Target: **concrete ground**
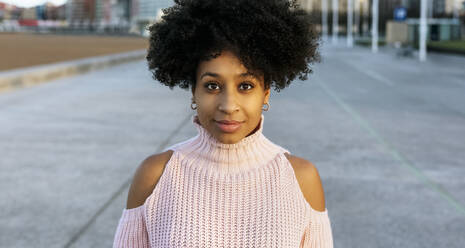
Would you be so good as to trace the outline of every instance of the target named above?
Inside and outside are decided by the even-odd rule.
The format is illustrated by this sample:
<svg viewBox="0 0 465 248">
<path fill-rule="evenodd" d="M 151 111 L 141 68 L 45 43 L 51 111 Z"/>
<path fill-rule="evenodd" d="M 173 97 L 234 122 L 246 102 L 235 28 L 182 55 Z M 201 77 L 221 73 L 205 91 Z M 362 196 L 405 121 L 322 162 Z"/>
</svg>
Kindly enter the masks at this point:
<svg viewBox="0 0 465 248">
<path fill-rule="evenodd" d="M 464 57 L 429 54 L 428 61 L 423 64 L 412 58 L 396 58 L 392 50 L 382 49 L 375 56 L 366 48 L 349 48 L 323 44 L 323 61 L 314 68 L 315 72 L 304 82 L 297 80 L 287 90 L 272 93 L 269 112 L 265 112 L 264 133 L 270 140 L 311 161 L 318 169 L 325 189 L 326 205 L 331 220 L 335 247 L 423 247 L 464 247 L 465 213 L 465 103 Z M 111 247 L 118 222 L 125 204 L 130 180 L 137 166 L 143 159 L 167 146 L 194 136 L 196 131 L 190 120 L 190 92 L 179 89 L 172 90 L 152 80 L 144 60 L 28 88 L 0 94 L 0 209 L 0 247 Z"/>
</svg>

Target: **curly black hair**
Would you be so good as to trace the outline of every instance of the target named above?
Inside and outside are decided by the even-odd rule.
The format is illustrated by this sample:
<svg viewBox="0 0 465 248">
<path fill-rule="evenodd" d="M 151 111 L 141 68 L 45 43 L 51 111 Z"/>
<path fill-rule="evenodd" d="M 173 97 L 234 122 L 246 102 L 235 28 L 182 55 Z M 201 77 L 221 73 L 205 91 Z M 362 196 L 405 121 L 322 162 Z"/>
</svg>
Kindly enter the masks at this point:
<svg viewBox="0 0 465 248">
<path fill-rule="evenodd" d="M 320 62 L 320 56 L 317 49 L 321 40 L 315 29 L 312 16 L 300 7 L 295 0 L 174 0 L 175 6 L 163 9 L 162 19 L 149 27 L 150 35 L 148 53 L 146 58 L 154 79 L 173 89 L 177 85 L 186 90 L 190 85 L 195 89 L 197 65 L 202 61 L 217 57 L 224 50 L 232 51 L 249 71 L 263 75 L 266 89 L 273 85 L 278 92 L 288 86 L 298 75 L 300 80 L 307 80 L 307 74 L 313 72 L 312 68 L 307 67 L 309 63 Z"/>
</svg>

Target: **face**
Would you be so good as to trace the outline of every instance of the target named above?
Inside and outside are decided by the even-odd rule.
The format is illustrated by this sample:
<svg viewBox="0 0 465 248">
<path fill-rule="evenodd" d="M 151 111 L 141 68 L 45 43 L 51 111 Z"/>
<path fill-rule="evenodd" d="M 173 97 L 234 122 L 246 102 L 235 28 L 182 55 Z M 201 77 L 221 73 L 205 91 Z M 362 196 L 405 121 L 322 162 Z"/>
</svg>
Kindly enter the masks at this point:
<svg viewBox="0 0 465 248">
<path fill-rule="evenodd" d="M 268 103 L 270 90 L 265 88 L 262 74 L 255 76 L 243 66 L 238 58 L 232 53 L 228 51 L 222 51 L 220 56 L 207 61 L 203 61 L 198 65 L 196 77 L 196 85 L 193 91 L 193 96 L 194 100 L 197 105 L 197 113 L 200 124 L 213 136 L 222 143 L 231 144 L 239 142 L 240 140 L 254 132 L 260 122 L 263 104 Z"/>
</svg>

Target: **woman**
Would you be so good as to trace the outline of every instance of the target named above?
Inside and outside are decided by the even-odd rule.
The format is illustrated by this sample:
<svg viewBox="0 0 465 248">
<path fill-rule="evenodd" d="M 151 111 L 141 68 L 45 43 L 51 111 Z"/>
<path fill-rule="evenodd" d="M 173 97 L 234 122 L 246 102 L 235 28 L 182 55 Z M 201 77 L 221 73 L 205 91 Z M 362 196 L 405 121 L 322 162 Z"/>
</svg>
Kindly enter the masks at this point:
<svg viewBox="0 0 465 248">
<path fill-rule="evenodd" d="M 176 0 L 174 6 L 165 10 L 161 21 L 151 26 L 150 44 L 147 59 L 155 79 L 170 87 L 192 88 L 192 108 L 196 113 L 191 120 L 198 132 L 197 136 L 166 148 L 162 153 L 151 155 L 142 162 L 135 174 L 130 188 L 126 207 L 119 222 L 114 241 L 114 247 L 333 247 L 332 233 L 328 212 L 325 206 L 324 193 L 317 169 L 307 160 L 291 155 L 288 150 L 275 144 L 262 134 L 264 119 L 262 112 L 269 109 L 270 87 L 274 86 L 277 91 L 286 87 L 298 75 L 301 80 L 305 80 L 307 74 L 312 72 L 307 63 L 318 60 L 318 38 L 305 11 L 299 9 L 296 3 L 283 0 Z"/>
</svg>

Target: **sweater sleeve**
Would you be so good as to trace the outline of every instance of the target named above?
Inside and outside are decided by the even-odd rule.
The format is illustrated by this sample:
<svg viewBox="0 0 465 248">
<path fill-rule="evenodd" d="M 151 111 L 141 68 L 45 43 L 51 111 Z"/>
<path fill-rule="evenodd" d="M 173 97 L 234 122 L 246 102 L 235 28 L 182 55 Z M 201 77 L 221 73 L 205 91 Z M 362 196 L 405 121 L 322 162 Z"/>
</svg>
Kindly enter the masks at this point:
<svg viewBox="0 0 465 248">
<path fill-rule="evenodd" d="M 332 234 L 331 223 L 329 217 L 327 208 L 325 208 L 325 211 L 319 211 L 315 210 L 310 207 L 310 218 L 309 222 L 306 227 L 301 242 L 300 248 L 333 248 L 333 239 Z"/>
<path fill-rule="evenodd" d="M 145 209 L 145 205 L 138 206 L 140 207 L 129 209 L 124 209 L 117 228 L 113 243 L 113 248 L 149 248 L 150 246 L 146 226 L 145 215 L 144 217 Z"/>
</svg>

